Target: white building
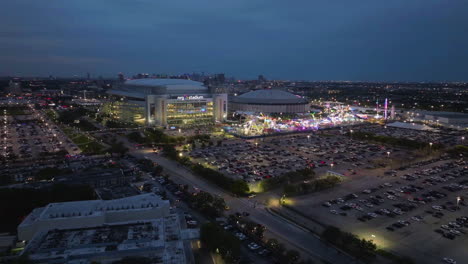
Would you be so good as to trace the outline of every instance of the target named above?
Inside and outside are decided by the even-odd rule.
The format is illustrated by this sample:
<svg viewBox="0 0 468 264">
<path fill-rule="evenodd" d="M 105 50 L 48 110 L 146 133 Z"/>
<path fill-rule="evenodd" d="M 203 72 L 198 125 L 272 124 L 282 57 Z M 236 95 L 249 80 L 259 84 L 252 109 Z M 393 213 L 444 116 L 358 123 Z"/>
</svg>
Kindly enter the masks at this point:
<svg viewBox="0 0 468 264">
<path fill-rule="evenodd" d="M 56 203 L 52 203 L 44 207 L 34 209 L 18 227 L 18 239 L 29 241 L 36 233 L 54 229 L 68 229 L 92 227 L 114 223 L 142 220 L 146 220 L 164 217 L 170 215 L 170 204 L 168 200 L 163 200 L 158 196 L 152 193 L 149 193 L 120 199 L 110 200 L 94 200 Z"/>
<path fill-rule="evenodd" d="M 135 122 L 144 123 L 148 125 L 155 125 L 173 127 L 208 124 L 222 121 L 226 118 L 227 110 L 227 95 L 210 92 L 209 88 L 203 85 L 203 83 L 182 79 L 136 79 L 126 81 L 108 92 L 114 99 L 107 107 L 106 111 L 110 113 L 116 118 L 126 122 Z"/>
</svg>

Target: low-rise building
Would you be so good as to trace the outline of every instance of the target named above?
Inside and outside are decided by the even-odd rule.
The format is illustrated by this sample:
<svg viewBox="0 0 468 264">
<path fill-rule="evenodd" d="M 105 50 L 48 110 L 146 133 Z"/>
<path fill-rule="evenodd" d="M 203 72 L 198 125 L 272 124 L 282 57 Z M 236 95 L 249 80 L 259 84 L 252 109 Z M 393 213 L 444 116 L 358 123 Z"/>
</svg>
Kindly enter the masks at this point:
<svg viewBox="0 0 468 264">
<path fill-rule="evenodd" d="M 111 263 L 128 256 L 150 258 L 152 263 L 175 264 L 187 263 L 191 253 L 189 245 L 190 240 L 199 237 L 199 232 L 195 229 L 181 229 L 180 223 L 176 213 L 156 219 L 127 223 L 111 224 L 94 227 L 57 230 L 57 229 L 40 232 L 30 241 L 22 254 L 28 254 L 29 258 L 36 263 L 51 263 L 86 264 L 94 262 L 104 263 Z"/>
<path fill-rule="evenodd" d="M 36 233 L 56 229 L 68 229 L 94 227 L 106 224 L 134 221 L 141 221 L 170 216 L 170 204 L 168 200 L 163 200 L 158 196 L 153 193 L 149 193 L 120 199 L 108 200 L 96 200 L 80 201 L 57 203 L 51 203 L 44 207 L 34 209 L 18 227 L 18 239 L 29 241 Z"/>
</svg>

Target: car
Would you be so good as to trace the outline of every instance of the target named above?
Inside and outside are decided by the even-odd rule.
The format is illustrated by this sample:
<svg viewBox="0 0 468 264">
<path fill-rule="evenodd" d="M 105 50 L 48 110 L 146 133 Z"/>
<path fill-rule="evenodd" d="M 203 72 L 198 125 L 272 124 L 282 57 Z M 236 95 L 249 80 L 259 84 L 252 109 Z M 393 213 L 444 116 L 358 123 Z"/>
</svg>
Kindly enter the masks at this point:
<svg viewBox="0 0 468 264">
<path fill-rule="evenodd" d="M 258 254 L 262 256 L 267 256 L 271 255 L 271 251 L 270 251 L 266 249 L 263 249 L 259 251 Z"/>
<path fill-rule="evenodd" d="M 249 199 L 252 198 L 256 197 L 256 194 L 250 194 L 248 197 Z"/>
<path fill-rule="evenodd" d="M 261 247 L 257 244 L 253 242 L 249 244 L 248 243 L 248 248 L 252 250 L 253 251 L 254 251 L 260 248 Z"/>
<path fill-rule="evenodd" d="M 335 210 L 330 210 L 330 213 L 335 214 L 335 215 L 339 213 Z"/>
<path fill-rule="evenodd" d="M 445 256 L 442 260 L 443 262 L 451 264 L 456 264 L 457 262 L 453 259 L 446 257 Z"/>
<path fill-rule="evenodd" d="M 455 239 L 456 236 L 454 234 L 448 233 L 443 234 L 444 237 L 452 240 Z"/>
<path fill-rule="evenodd" d="M 395 230 L 392 226 L 389 226 L 385 228 L 390 231 L 394 231 Z"/>
</svg>

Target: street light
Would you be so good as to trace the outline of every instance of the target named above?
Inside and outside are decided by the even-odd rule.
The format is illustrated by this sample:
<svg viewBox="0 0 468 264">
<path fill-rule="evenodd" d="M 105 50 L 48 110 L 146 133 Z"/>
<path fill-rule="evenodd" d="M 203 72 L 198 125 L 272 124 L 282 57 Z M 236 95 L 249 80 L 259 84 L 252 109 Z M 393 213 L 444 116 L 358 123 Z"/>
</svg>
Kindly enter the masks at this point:
<svg viewBox="0 0 468 264">
<path fill-rule="evenodd" d="M 461 197 L 459 196 L 457 196 L 456 200 L 457 198 L 457 205 L 458 207 L 460 200 L 461 202 Z"/>
<path fill-rule="evenodd" d="M 307 135 L 308 142 L 310 139 L 310 135 Z"/>
</svg>

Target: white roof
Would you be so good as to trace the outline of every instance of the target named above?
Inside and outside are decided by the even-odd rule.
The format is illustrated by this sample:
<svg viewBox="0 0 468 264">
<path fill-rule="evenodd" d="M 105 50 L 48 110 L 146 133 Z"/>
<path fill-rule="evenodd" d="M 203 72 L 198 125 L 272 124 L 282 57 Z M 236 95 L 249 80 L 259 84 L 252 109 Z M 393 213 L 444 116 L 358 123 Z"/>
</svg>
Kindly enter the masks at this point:
<svg viewBox="0 0 468 264">
<path fill-rule="evenodd" d="M 46 219 L 83 217 L 100 215 L 107 211 L 116 211 L 125 210 L 129 211 L 134 210 L 142 210 L 155 207 L 160 207 L 164 204 L 169 203 L 153 193 L 148 193 L 119 199 L 109 200 L 95 200 L 79 201 L 56 203 L 49 204 L 45 207 L 36 209 L 23 221 L 22 225 L 31 223 L 39 219 L 43 220 Z"/>
</svg>

